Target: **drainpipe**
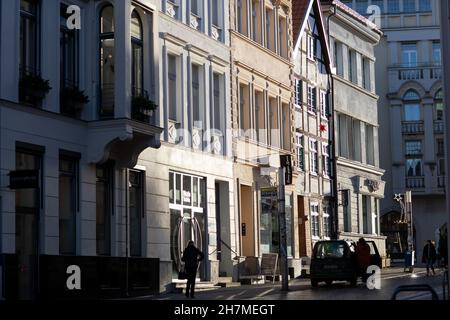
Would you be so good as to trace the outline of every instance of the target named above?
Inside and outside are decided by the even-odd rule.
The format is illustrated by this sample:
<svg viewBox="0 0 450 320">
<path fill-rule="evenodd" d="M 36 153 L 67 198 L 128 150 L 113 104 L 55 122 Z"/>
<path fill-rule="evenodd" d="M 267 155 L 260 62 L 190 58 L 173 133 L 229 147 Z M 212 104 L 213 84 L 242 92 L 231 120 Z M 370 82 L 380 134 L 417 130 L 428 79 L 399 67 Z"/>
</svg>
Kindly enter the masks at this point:
<svg viewBox="0 0 450 320">
<path fill-rule="evenodd" d="M 335 103 L 334 90 L 334 76 L 329 74 L 329 85 L 331 93 L 329 96 L 331 96 L 330 109 L 330 118 L 329 139 L 331 142 L 332 148 L 332 152 L 331 159 L 333 167 L 332 178 L 333 186 L 332 188 L 333 192 L 332 196 L 333 200 L 333 222 L 334 228 L 332 238 L 337 239 L 338 237 L 338 229 L 339 224 L 338 213 L 339 206 L 338 197 L 337 167 L 337 162 L 336 157 L 337 157 L 335 133 L 335 116 L 334 107 Z M 328 43 L 330 46 L 330 21 L 332 17 L 336 15 L 337 11 L 337 5 L 333 1 L 333 11 L 327 18 L 327 29 Z"/>
</svg>

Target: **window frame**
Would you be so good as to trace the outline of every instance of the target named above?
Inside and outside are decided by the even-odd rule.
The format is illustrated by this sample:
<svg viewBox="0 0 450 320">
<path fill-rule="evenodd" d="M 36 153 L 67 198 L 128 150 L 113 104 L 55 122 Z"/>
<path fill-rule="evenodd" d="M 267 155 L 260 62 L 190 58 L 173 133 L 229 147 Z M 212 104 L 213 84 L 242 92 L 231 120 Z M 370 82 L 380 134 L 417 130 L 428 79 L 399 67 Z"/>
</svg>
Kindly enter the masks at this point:
<svg viewBox="0 0 450 320">
<path fill-rule="evenodd" d="M 318 141 L 314 139 L 309 139 L 309 144 L 310 164 L 310 174 L 316 176 L 318 175 L 319 171 L 319 165 L 318 160 L 319 162 L 318 155 Z"/>
<path fill-rule="evenodd" d="M 305 146 L 304 144 L 305 140 L 305 136 L 297 131 L 296 136 L 296 146 L 297 166 L 298 170 L 303 171 L 301 172 L 305 171 Z"/>
<path fill-rule="evenodd" d="M 321 234 L 320 221 L 320 211 L 319 204 L 317 203 L 311 203 L 310 206 L 311 226 L 311 236 L 313 240 L 319 240 L 321 237 L 320 232 Z"/>
<path fill-rule="evenodd" d="M 144 81 L 144 55 L 145 57 L 144 48 L 144 41 L 145 37 L 143 25 L 142 20 L 138 11 L 134 9 L 131 16 L 131 22 L 135 18 L 139 24 L 140 32 L 140 39 L 135 37 L 131 34 L 131 64 L 132 80 L 131 84 L 132 94 L 134 97 L 141 96 L 145 96 Z M 139 63 L 140 74 L 138 83 L 136 83 L 137 77 L 136 72 L 135 72 L 138 66 L 137 63 L 136 58 L 134 53 L 136 49 L 140 49 L 140 65 Z M 139 84 L 139 87 L 136 85 Z"/>
<path fill-rule="evenodd" d="M 315 86 L 308 84 L 307 93 L 307 99 L 308 113 L 309 113 L 315 116 L 317 115 L 317 90 L 316 86 Z"/>
</svg>

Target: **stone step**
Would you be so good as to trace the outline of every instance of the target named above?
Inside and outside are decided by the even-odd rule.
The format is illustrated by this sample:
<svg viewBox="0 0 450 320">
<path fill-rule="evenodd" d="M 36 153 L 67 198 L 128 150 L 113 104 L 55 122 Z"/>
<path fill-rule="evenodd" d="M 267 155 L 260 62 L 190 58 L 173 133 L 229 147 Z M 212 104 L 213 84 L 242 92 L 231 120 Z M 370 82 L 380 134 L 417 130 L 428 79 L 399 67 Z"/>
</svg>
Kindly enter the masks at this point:
<svg viewBox="0 0 450 320">
<path fill-rule="evenodd" d="M 233 278 L 231 277 L 219 277 L 218 279 L 218 283 L 231 283 L 233 282 Z"/>
<path fill-rule="evenodd" d="M 227 288 L 240 287 L 241 285 L 241 283 L 239 282 L 229 282 L 223 283 L 219 282 L 217 285 L 223 288 Z"/>
</svg>

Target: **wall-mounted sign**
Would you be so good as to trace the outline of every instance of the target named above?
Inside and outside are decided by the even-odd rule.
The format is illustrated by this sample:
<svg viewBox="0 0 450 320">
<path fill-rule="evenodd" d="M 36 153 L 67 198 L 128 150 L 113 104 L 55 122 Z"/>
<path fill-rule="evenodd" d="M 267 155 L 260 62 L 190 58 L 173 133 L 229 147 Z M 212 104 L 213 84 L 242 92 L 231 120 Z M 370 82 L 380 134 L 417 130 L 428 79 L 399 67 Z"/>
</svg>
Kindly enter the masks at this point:
<svg viewBox="0 0 450 320">
<path fill-rule="evenodd" d="M 38 188 L 39 186 L 39 171 L 37 170 L 22 170 L 20 171 L 11 171 L 9 174 L 10 181 L 9 186 L 9 188 L 14 190 L 19 189 L 31 189 Z"/>
</svg>

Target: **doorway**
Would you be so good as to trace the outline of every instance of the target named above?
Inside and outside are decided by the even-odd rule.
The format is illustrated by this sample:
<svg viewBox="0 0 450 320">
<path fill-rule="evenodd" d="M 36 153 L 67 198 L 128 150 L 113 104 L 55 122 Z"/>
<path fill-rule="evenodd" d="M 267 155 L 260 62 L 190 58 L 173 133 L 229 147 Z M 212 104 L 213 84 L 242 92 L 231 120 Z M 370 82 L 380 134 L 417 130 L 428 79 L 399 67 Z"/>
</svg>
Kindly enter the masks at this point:
<svg viewBox="0 0 450 320">
<path fill-rule="evenodd" d="M 16 154 L 16 170 L 34 170 L 38 171 L 39 183 L 39 188 L 31 189 L 17 189 L 15 194 L 16 206 L 16 251 L 18 267 L 18 299 L 23 300 L 31 300 L 36 298 L 38 291 L 38 260 L 39 244 L 38 240 L 39 220 L 41 201 L 40 194 L 42 159 L 42 154 L 37 152 L 24 149 L 17 149 Z"/>
<path fill-rule="evenodd" d="M 233 270 L 233 266 L 231 242 L 230 217 L 230 208 L 229 185 L 227 182 L 215 182 L 215 191 L 216 195 L 215 199 L 216 217 L 216 225 L 217 235 L 216 239 L 217 247 L 217 259 L 219 262 L 219 276 L 227 277 L 228 276 L 232 276 Z"/>
<path fill-rule="evenodd" d="M 256 256 L 255 247 L 255 238 L 254 223 L 253 204 L 252 187 L 244 185 L 240 185 L 240 204 L 241 226 L 240 235 L 241 233 L 242 254 L 243 256 L 252 257 Z"/>
<path fill-rule="evenodd" d="M 298 203 L 297 207 L 297 211 L 299 224 L 298 233 L 299 231 L 299 253 L 300 257 L 303 257 L 308 256 L 307 239 L 307 222 L 305 212 L 305 198 L 302 196 L 298 196 L 297 199 L 297 203 Z"/>
</svg>

